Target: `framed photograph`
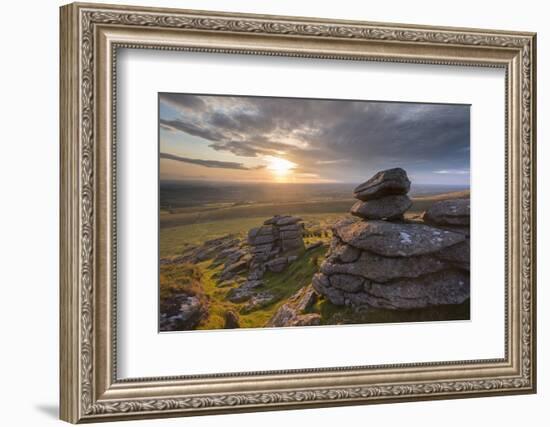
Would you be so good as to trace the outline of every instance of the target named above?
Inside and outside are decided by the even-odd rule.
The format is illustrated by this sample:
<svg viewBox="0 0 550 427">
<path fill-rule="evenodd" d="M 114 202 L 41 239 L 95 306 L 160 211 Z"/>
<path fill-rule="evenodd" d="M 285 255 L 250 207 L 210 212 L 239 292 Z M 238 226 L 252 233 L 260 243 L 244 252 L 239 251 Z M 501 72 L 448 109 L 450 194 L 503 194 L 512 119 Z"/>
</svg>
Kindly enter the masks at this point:
<svg viewBox="0 0 550 427">
<path fill-rule="evenodd" d="M 72 423 L 221 413 L 529 393 L 536 392 L 535 124 L 536 40 L 534 33 L 420 26 L 73 3 L 61 8 L 61 280 L 60 347 L 61 418 Z"/>
</svg>

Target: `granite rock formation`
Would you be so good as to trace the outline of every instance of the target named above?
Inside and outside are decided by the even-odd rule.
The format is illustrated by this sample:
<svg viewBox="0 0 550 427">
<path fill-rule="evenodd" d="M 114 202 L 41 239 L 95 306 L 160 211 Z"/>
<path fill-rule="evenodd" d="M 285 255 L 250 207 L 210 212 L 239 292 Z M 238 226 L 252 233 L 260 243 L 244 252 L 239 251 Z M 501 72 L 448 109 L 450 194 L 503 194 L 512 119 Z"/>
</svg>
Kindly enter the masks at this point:
<svg viewBox="0 0 550 427">
<path fill-rule="evenodd" d="M 312 282 L 314 289 L 334 304 L 358 307 L 372 307 L 396 310 L 422 308 L 438 305 L 461 304 L 470 297 L 470 284 L 469 199 L 456 199 L 437 202 L 425 213 L 422 220 L 415 222 L 403 220 L 404 213 L 412 205 L 406 194 L 411 186 L 405 170 L 398 168 L 380 172 L 354 190 L 354 196 L 360 200 L 350 209 L 352 216 L 337 222 L 333 227 L 333 236 L 328 254 Z"/>
<path fill-rule="evenodd" d="M 233 270 L 246 274 L 247 279 L 237 287 L 230 290 L 225 298 L 236 303 L 247 303 L 242 309 L 243 313 L 255 310 L 271 303 L 275 298 L 270 292 L 260 290 L 263 284 L 262 279 L 266 271 L 277 273 L 283 272 L 289 265 L 297 259 L 296 253 L 304 249 L 303 232 L 303 226 L 300 218 L 288 215 L 276 215 L 264 221 L 263 225 L 249 230 L 247 239 L 248 247 L 248 255 L 239 258 Z M 247 264 L 242 269 L 240 265 L 243 261 Z M 220 279 L 228 280 L 221 274 Z"/>
<path fill-rule="evenodd" d="M 251 256 L 250 265 L 248 276 L 248 280 L 260 280 L 267 269 L 273 272 L 282 272 L 294 258 L 292 253 L 300 250 L 304 248 L 303 234 L 303 226 L 299 217 L 287 215 L 282 216 L 278 215 L 266 220 L 262 226 L 251 229 L 248 234 L 248 243 L 250 247 Z"/>
<path fill-rule="evenodd" d="M 307 313 L 307 311 L 317 300 L 317 296 L 311 285 L 302 288 L 288 299 L 288 301 L 280 307 L 266 325 L 268 327 L 304 326 L 320 325 L 321 315 L 317 313 Z"/>
<path fill-rule="evenodd" d="M 185 330 L 195 329 L 203 319 L 207 317 L 208 313 L 208 307 L 199 297 L 182 293 L 170 299 L 170 301 L 163 304 L 163 310 L 160 317 L 160 331 Z"/>
</svg>

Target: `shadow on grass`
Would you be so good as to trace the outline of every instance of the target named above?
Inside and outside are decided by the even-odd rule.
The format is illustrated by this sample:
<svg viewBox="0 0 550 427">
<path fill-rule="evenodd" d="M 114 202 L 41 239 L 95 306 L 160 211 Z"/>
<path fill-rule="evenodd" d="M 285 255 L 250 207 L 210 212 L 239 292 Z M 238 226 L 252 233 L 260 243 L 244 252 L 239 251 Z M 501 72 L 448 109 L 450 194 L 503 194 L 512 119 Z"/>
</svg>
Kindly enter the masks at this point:
<svg viewBox="0 0 550 427">
<path fill-rule="evenodd" d="M 422 309 L 404 310 L 388 310 L 371 308 L 364 310 L 359 310 L 347 307 L 335 306 L 327 300 L 321 301 L 318 305 L 319 312 L 321 313 L 323 325 L 355 324 L 390 323 L 422 322 L 443 321 L 470 320 L 470 299 L 459 305 L 444 305 Z"/>
</svg>

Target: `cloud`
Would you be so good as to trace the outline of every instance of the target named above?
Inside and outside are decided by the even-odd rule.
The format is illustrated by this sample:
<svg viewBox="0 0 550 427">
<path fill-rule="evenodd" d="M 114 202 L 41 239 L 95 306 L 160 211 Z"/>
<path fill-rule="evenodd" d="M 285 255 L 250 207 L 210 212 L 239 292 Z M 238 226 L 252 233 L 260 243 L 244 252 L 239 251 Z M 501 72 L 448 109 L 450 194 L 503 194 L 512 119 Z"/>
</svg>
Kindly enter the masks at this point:
<svg viewBox="0 0 550 427">
<path fill-rule="evenodd" d="M 160 102 L 171 108 L 173 119 L 161 118 L 160 126 L 165 129 L 202 138 L 211 149 L 241 157 L 279 156 L 297 164 L 301 172 L 319 174 L 326 178 L 341 180 L 364 180 L 379 169 L 401 166 L 413 173 L 424 173 L 433 175 L 435 171 L 470 170 L 470 109 L 468 105 L 349 101 L 289 98 L 224 96 L 181 94 L 160 94 Z"/>
<path fill-rule="evenodd" d="M 165 129 L 175 131 L 180 131 L 189 134 L 189 135 L 201 137 L 208 140 L 216 140 L 224 137 L 223 135 L 214 128 L 209 127 L 201 126 L 201 123 L 197 124 L 190 121 L 178 120 L 166 120 L 160 119 L 160 125 Z"/>
<path fill-rule="evenodd" d="M 349 161 L 349 159 L 335 159 L 333 160 L 318 160 L 316 163 L 320 165 L 328 165 L 335 164 L 344 163 Z"/>
<path fill-rule="evenodd" d="M 214 160 L 196 159 L 178 156 L 167 153 L 160 153 L 160 158 L 163 159 L 178 161 L 193 164 L 211 168 L 237 169 L 240 170 L 258 170 L 266 167 L 263 165 L 250 168 L 245 166 L 241 163 L 220 161 Z"/>
</svg>

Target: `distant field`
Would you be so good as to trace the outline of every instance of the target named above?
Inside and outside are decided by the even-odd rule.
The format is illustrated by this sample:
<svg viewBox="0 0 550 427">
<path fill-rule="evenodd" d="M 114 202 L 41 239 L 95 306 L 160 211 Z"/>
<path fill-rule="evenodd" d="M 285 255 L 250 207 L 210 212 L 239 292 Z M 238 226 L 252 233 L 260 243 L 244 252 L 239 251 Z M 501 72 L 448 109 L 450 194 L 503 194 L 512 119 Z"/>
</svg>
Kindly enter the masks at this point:
<svg viewBox="0 0 550 427">
<path fill-rule="evenodd" d="M 347 200 L 323 201 L 293 203 L 261 203 L 250 205 L 242 205 L 197 211 L 197 207 L 191 208 L 188 212 L 182 209 L 177 213 L 168 214 L 163 212 L 160 216 L 160 229 L 165 228 L 188 224 L 209 223 L 216 221 L 239 220 L 247 220 L 251 218 L 262 218 L 266 219 L 276 214 L 283 214 L 304 215 L 328 213 L 336 213 L 345 214 L 354 203 L 352 199 Z"/>
<path fill-rule="evenodd" d="M 186 244 L 199 244 L 203 243 L 207 240 L 223 236 L 229 234 L 234 234 L 243 237 L 252 228 L 261 225 L 270 215 L 263 215 L 263 216 L 244 218 L 236 218 L 191 224 L 181 225 L 168 228 L 161 228 L 160 233 L 160 256 L 163 257 L 175 255 L 180 253 Z M 345 214 L 340 213 L 336 214 L 330 213 L 317 214 L 297 213 L 304 221 L 315 221 L 321 224 L 333 222 Z"/>
<path fill-rule="evenodd" d="M 261 203 L 246 205 L 229 205 L 225 204 L 204 206 L 202 209 L 198 207 L 182 208 L 175 213 L 160 212 L 160 225 L 161 229 L 193 224 L 201 224 L 205 227 L 209 224 L 215 222 L 235 220 L 248 222 L 260 218 L 267 218 L 277 214 L 290 214 L 303 216 L 325 214 L 337 214 L 346 215 L 355 201 L 351 198 L 337 200 L 279 203 Z M 412 206 L 408 213 L 418 213 L 427 209 L 434 201 L 452 198 L 469 197 L 469 191 L 462 191 L 435 195 L 414 197 Z M 222 223 L 215 227 L 225 227 Z"/>
<path fill-rule="evenodd" d="M 200 210 L 195 206 L 186 211 L 182 208 L 179 213 L 160 213 L 160 256 L 162 257 L 174 255 L 180 253 L 186 244 L 200 244 L 207 240 L 229 234 L 235 234 L 243 237 L 251 228 L 261 225 L 264 220 L 276 214 L 290 214 L 299 216 L 305 221 L 317 222 L 321 225 L 329 224 L 348 213 L 355 200 L 345 200 L 323 201 L 295 203 L 264 203 L 252 205 L 242 205 L 226 207 L 226 205 L 214 207 L 210 204 L 206 209 Z M 413 205 L 407 213 L 407 217 L 413 217 L 422 213 L 435 201 L 451 198 L 469 197 L 469 191 L 457 192 L 413 198 Z"/>
</svg>

